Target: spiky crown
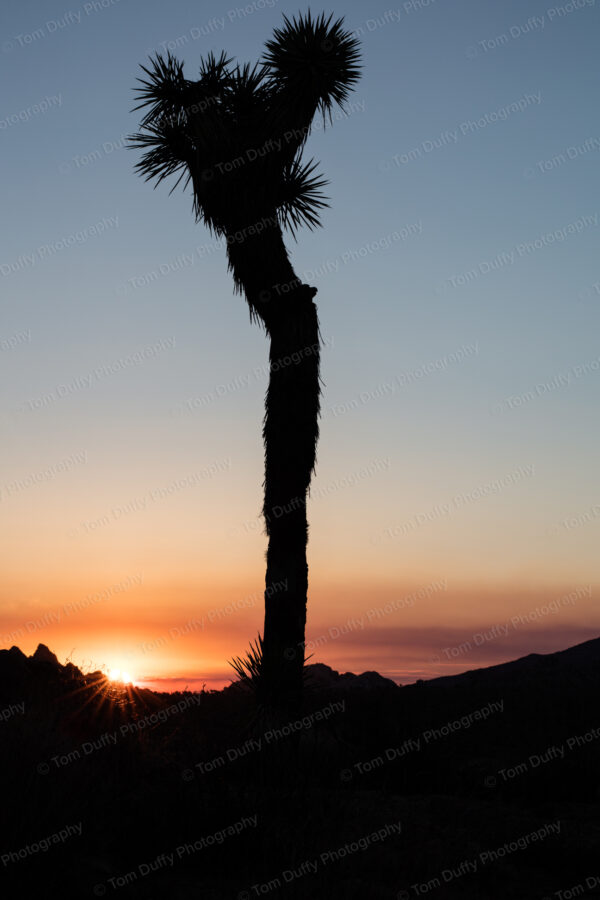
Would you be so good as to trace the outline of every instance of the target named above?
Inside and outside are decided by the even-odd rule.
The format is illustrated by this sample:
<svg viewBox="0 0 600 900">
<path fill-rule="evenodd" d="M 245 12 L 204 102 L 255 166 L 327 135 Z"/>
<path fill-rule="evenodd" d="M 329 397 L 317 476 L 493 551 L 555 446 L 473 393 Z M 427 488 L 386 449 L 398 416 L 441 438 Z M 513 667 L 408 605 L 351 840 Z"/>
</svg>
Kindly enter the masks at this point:
<svg viewBox="0 0 600 900">
<path fill-rule="evenodd" d="M 276 29 L 258 66 L 234 65 L 224 52 L 218 57 L 211 53 L 202 61 L 198 81 L 185 79 L 182 64 L 169 52 L 165 58 L 158 53 L 143 70 L 136 109 L 146 109 L 138 133 L 130 137 L 130 145 L 145 151 L 135 169 L 158 184 L 170 175 L 179 175 L 174 185 L 192 183 L 196 216 L 220 235 L 254 217 L 275 214 L 281 226 L 295 232 L 300 225 L 318 226 L 320 209 L 328 204 L 320 189 L 328 182 L 317 175 L 315 161 L 302 162 L 302 153 L 316 111 L 330 117 L 334 104 L 343 105 L 360 75 L 358 40 L 342 29 L 343 20 L 322 15 L 316 18 L 309 13 L 290 19 L 284 15 L 284 27 Z"/>
</svg>

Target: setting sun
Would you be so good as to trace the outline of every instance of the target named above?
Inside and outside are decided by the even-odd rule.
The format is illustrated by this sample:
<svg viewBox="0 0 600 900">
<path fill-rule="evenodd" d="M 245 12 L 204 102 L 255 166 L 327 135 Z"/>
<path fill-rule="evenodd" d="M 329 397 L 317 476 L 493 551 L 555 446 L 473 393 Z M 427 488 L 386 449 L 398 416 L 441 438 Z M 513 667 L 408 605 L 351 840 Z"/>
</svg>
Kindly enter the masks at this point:
<svg viewBox="0 0 600 900">
<path fill-rule="evenodd" d="M 109 674 L 109 680 L 126 683 L 133 683 L 133 678 L 128 672 L 116 669 L 110 669 Z"/>
</svg>

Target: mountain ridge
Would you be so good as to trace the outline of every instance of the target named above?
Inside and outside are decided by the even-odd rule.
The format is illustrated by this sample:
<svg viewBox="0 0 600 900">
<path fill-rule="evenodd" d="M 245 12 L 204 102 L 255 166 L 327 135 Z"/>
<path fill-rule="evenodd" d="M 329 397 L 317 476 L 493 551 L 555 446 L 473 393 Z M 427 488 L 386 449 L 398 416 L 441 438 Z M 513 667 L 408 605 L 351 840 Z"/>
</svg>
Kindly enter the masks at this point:
<svg viewBox="0 0 600 900">
<path fill-rule="evenodd" d="M 372 669 L 361 673 L 341 672 L 324 663 L 309 663 L 305 668 L 307 686 L 312 690 L 321 691 L 335 688 L 354 689 L 390 690 L 394 688 L 404 691 L 425 686 L 440 688 L 458 686 L 479 680 L 500 679 L 510 678 L 514 674 L 534 674 L 543 668 L 564 665 L 576 668 L 585 668 L 596 661 L 600 665 L 600 636 L 551 653 L 533 653 L 502 663 L 470 669 L 455 674 L 438 676 L 428 679 L 420 679 L 414 683 L 401 685 Z M 100 669 L 90 673 L 84 673 L 70 661 L 62 665 L 47 645 L 39 643 L 34 653 L 28 656 L 16 645 L 0 650 L 0 678 L 50 671 L 71 679 L 80 679 L 85 682 L 109 679 Z M 228 691 L 240 683 L 234 682 L 221 690 Z M 163 695 L 171 692 L 150 691 Z M 151 689 L 139 688 L 145 692 Z"/>
</svg>

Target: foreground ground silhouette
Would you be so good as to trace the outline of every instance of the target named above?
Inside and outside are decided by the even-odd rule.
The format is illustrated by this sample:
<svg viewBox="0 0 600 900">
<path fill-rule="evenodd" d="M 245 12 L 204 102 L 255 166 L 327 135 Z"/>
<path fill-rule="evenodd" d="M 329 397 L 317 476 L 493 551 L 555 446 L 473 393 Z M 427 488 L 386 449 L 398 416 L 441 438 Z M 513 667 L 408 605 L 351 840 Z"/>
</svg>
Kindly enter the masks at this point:
<svg viewBox="0 0 600 900">
<path fill-rule="evenodd" d="M 165 694 L 114 687 L 100 672 L 85 676 L 72 665 L 61 666 L 46 647 L 27 659 L 18 648 L 0 652 L 0 709 L 3 830 L 0 854 L 0 870 L 7 899 L 41 891 L 51 897 L 196 898 L 390 898 L 532 898 L 600 895 L 598 811 L 600 806 L 598 693 L 600 688 L 600 642 L 600 638 L 555 654 L 529 656 L 515 662 L 400 688 L 375 673 L 341 676 L 322 665 L 308 666 L 305 708 L 292 722 L 263 719 L 250 692 L 238 684 L 219 692 Z"/>
</svg>

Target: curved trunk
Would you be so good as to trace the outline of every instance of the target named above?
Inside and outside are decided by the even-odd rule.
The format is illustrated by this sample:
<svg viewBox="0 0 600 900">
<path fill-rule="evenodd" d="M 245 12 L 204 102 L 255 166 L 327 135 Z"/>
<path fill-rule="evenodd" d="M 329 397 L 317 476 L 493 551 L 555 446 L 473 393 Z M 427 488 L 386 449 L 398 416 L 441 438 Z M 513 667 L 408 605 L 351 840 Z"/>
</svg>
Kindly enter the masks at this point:
<svg viewBox="0 0 600 900">
<path fill-rule="evenodd" d="M 270 380 L 266 396 L 263 435 L 265 448 L 264 515 L 268 539 L 263 646 L 263 687 L 269 702 L 293 703 L 299 699 L 302 689 L 308 580 L 306 552 L 308 533 L 306 499 L 315 463 L 320 405 L 320 340 L 317 310 L 313 300 L 316 289 L 301 283 L 290 264 L 279 226 L 272 226 L 240 242 L 228 242 L 229 261 L 237 283 L 243 287 L 252 312 L 262 319 L 270 339 Z"/>
</svg>

